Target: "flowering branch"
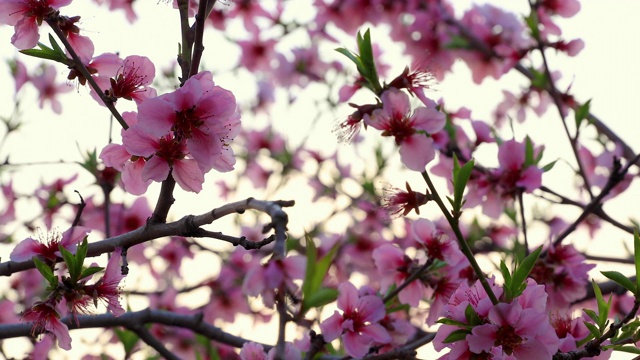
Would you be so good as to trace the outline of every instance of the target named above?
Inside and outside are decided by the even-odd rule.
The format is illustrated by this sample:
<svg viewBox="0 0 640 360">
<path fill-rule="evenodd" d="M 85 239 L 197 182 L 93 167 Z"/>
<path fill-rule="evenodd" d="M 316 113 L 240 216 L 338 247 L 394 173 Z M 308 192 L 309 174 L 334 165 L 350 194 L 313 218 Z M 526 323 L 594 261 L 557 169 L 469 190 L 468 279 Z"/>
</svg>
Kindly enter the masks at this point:
<svg viewBox="0 0 640 360">
<path fill-rule="evenodd" d="M 154 323 L 179 327 L 191 330 L 196 333 L 203 335 L 212 340 L 236 347 L 243 347 L 241 346 L 249 340 L 224 332 L 219 328 L 202 321 L 202 314 L 189 315 L 185 315 L 163 310 L 154 310 L 150 308 L 135 312 L 128 312 L 120 316 L 116 317 L 111 314 L 91 315 L 77 315 L 77 324 L 74 316 L 68 316 L 60 320 L 67 325 L 70 330 L 76 329 L 95 328 L 108 328 L 122 326 L 131 329 L 133 329 L 142 324 Z M 0 325 L 0 339 L 20 337 L 27 337 L 32 335 L 32 324 L 28 323 L 22 323 L 20 324 L 6 324 Z M 272 347 L 265 344 L 264 347 L 268 349 Z"/>
<path fill-rule="evenodd" d="M 93 89 L 98 95 L 105 105 L 116 119 L 123 129 L 128 129 L 128 125 L 115 107 L 114 102 L 108 97 L 105 94 L 93 78 L 63 33 L 55 19 L 46 19 L 47 22 L 61 41 L 73 59 L 75 67 L 89 83 Z"/>
<path fill-rule="evenodd" d="M 575 360 L 588 357 L 599 356 L 602 350 L 601 347 L 605 341 L 615 336 L 618 330 L 624 325 L 631 321 L 636 315 L 640 307 L 640 299 L 636 299 L 633 307 L 622 320 L 616 323 L 612 324 L 607 332 L 598 338 L 590 341 L 581 349 L 564 353 L 559 353 L 553 356 L 553 360 Z"/>
<path fill-rule="evenodd" d="M 567 228 L 559 235 L 554 242 L 555 246 L 559 245 L 562 241 L 565 238 L 574 231 L 577 227 L 591 212 L 600 207 L 602 201 L 616 185 L 622 181 L 627 173 L 630 167 L 634 165 L 640 158 L 640 153 L 634 157 L 624 168 L 620 169 L 621 165 L 619 161 L 614 161 L 614 167 L 606 184 L 599 194 L 586 206 L 580 216 Z"/>
<path fill-rule="evenodd" d="M 484 289 L 494 305 L 498 304 L 498 300 L 487 281 L 486 277 L 479 266 L 469 246 L 461 232 L 458 223 L 458 218 L 452 217 L 438 193 L 427 172 L 425 170 L 422 175 L 429 188 L 434 201 L 437 203 L 447 221 L 450 225 L 456 236 L 456 238 L 461 250 L 465 256 L 467 258 L 475 273 L 478 277 Z"/>
<path fill-rule="evenodd" d="M 113 251 L 118 247 L 127 248 L 148 241 L 167 236 L 190 236 L 201 226 L 209 224 L 222 217 L 235 213 L 242 213 L 249 209 L 263 212 L 270 216 L 273 221 L 265 227 L 275 229 L 276 244 L 275 255 L 279 252 L 284 256 L 286 233 L 286 228 L 288 217 L 281 207 L 294 206 L 295 201 L 265 201 L 248 198 L 248 199 L 224 205 L 209 212 L 197 216 L 189 215 L 170 223 L 154 223 L 150 221 L 144 226 L 125 234 L 112 237 L 90 244 L 86 256 L 93 257 Z M 19 262 L 13 261 L 0 262 L 0 276 L 6 276 L 35 267 L 33 260 Z"/>
<path fill-rule="evenodd" d="M 140 339 L 157 351 L 160 355 L 166 359 L 171 360 L 179 360 L 180 358 L 167 349 L 164 345 L 145 328 L 140 324 L 134 324 L 136 325 L 126 327 L 130 330 L 136 333 Z"/>
</svg>

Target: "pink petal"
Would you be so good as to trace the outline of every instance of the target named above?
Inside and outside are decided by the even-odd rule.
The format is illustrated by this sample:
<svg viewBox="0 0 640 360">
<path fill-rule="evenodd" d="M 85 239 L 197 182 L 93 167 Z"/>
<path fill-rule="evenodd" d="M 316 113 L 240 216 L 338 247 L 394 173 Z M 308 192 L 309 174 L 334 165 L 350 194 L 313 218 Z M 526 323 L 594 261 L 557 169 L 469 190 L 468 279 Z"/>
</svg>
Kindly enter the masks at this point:
<svg viewBox="0 0 640 360">
<path fill-rule="evenodd" d="M 418 129 L 423 130 L 430 134 L 436 133 L 442 130 L 446 123 L 446 118 L 444 113 L 440 112 L 434 108 L 418 107 L 414 112 L 411 118 L 415 128 Z"/>
<path fill-rule="evenodd" d="M 343 337 L 343 341 L 346 352 L 351 356 L 355 358 L 361 358 L 365 356 L 369 351 L 372 342 L 368 338 L 353 332 L 346 332 Z"/>
<path fill-rule="evenodd" d="M 17 244 L 8 257 L 13 261 L 23 261 L 30 260 L 34 256 L 41 254 L 40 246 L 39 242 L 31 238 L 26 238 Z"/>
<path fill-rule="evenodd" d="M 168 163 L 163 159 L 156 156 L 152 156 L 146 163 L 143 169 L 142 176 L 142 180 L 145 181 L 151 179 L 158 182 L 164 181 L 168 177 L 170 170 Z"/>
<path fill-rule="evenodd" d="M 202 171 L 195 160 L 191 159 L 176 161 L 173 166 L 173 172 L 172 174 L 177 183 L 185 190 L 197 193 L 201 191 L 204 180 L 204 175 Z"/>
<path fill-rule="evenodd" d="M 151 179 L 143 180 L 143 175 L 142 175 L 146 161 L 142 158 L 140 158 L 134 162 L 129 162 L 125 163 L 123 171 L 121 175 L 121 179 L 123 183 L 123 187 L 125 191 L 133 195 L 140 195 L 144 194 L 147 190 L 151 182 Z"/>
<path fill-rule="evenodd" d="M 36 46 L 38 42 L 40 36 L 38 30 L 38 26 L 36 22 L 34 17 L 23 17 L 15 26 L 15 32 L 11 39 L 11 43 L 17 48 L 22 50 L 26 49 L 30 49 Z"/>
<path fill-rule="evenodd" d="M 159 97 L 148 99 L 139 104 L 138 109 L 138 124 L 145 129 L 145 131 L 154 136 L 163 136 L 169 132 L 176 121 L 176 112 L 173 105 L 168 100 L 167 94 Z"/>
<path fill-rule="evenodd" d="M 112 167 L 119 171 L 123 171 L 125 162 L 126 162 L 131 158 L 131 154 L 129 154 L 124 146 L 119 144 L 111 143 L 104 147 L 99 156 L 99 157 L 103 162 L 106 166 Z"/>
<path fill-rule="evenodd" d="M 326 342 L 330 342 L 338 338 L 342 334 L 342 330 L 343 316 L 336 311 L 335 311 L 333 315 L 325 320 L 320 324 L 320 328 L 322 332 L 323 337 Z"/>
<path fill-rule="evenodd" d="M 429 162 L 435 158 L 435 152 L 433 148 L 433 139 L 421 134 L 414 134 L 404 140 L 400 147 L 400 154 L 402 163 L 410 169 L 419 172 L 425 171 L 425 167 Z"/>
<path fill-rule="evenodd" d="M 122 136 L 123 138 L 123 144 L 128 152 L 133 155 L 147 157 L 153 155 L 159 147 L 158 141 L 145 132 L 140 124 L 133 126 L 126 130 Z"/>
<path fill-rule="evenodd" d="M 525 147 L 524 143 L 521 143 L 514 140 L 510 140 L 504 142 L 499 148 L 498 154 L 498 158 L 501 168 L 513 170 L 514 169 L 520 169 L 523 165 L 525 161 Z"/>
<path fill-rule="evenodd" d="M 401 118 L 406 116 L 411 110 L 410 100 L 408 95 L 400 90 L 395 88 L 391 88 L 382 94 L 381 98 L 383 105 L 383 110 L 387 113 L 389 117 L 394 117 Z"/>
<path fill-rule="evenodd" d="M 381 325 L 376 323 L 377 324 L 371 324 L 361 329 L 361 333 L 368 336 L 376 342 L 379 343 L 384 344 L 388 343 L 392 341 L 392 339 L 387 330 Z"/>
<path fill-rule="evenodd" d="M 352 283 L 348 282 L 344 282 L 338 286 L 339 295 L 337 301 L 338 308 L 344 311 L 351 311 L 355 309 L 358 298 L 358 291 Z"/>
</svg>

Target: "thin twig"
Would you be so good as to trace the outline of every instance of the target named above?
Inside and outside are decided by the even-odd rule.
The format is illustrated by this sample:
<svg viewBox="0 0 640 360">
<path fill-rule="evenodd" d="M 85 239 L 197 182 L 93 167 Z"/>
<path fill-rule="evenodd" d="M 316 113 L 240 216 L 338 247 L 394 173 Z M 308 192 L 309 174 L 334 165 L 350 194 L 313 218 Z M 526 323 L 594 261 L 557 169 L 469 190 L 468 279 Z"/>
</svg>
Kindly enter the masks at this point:
<svg viewBox="0 0 640 360">
<path fill-rule="evenodd" d="M 139 338 L 154 349 L 163 357 L 168 360 L 180 360 L 180 358 L 167 349 L 160 341 L 147 330 L 143 327 L 139 325 L 133 326 L 128 328 L 137 334 Z"/>
<path fill-rule="evenodd" d="M 55 19 L 46 19 L 47 22 L 61 41 L 73 59 L 75 67 L 89 83 L 94 90 L 122 127 L 124 129 L 128 129 L 128 125 L 116 108 L 113 101 L 107 97 L 91 75 L 82 61 L 66 38 Z"/>
</svg>

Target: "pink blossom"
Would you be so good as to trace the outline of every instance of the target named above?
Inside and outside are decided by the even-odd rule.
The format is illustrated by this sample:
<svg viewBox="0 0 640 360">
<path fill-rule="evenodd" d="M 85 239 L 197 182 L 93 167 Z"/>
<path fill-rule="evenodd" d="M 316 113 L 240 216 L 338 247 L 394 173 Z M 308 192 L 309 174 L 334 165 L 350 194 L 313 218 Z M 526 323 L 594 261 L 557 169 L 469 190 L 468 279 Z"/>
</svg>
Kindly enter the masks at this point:
<svg viewBox="0 0 640 360">
<path fill-rule="evenodd" d="M 473 175 L 469 185 L 472 190 L 467 193 L 467 206 L 474 206 L 482 203 L 484 215 L 496 218 L 501 214 L 505 206 L 511 203 L 519 191 L 529 193 L 541 186 L 543 170 L 537 167 L 535 160 L 543 149 L 534 147 L 533 156 L 534 164 L 525 164 L 526 151 L 524 142 L 518 142 L 514 140 L 502 142 L 498 151 L 499 168 L 482 174 Z"/>
<path fill-rule="evenodd" d="M 320 325 L 324 340 L 330 342 L 341 336 L 348 355 L 358 358 L 363 357 L 369 352 L 370 347 L 374 342 L 385 344 L 393 340 L 388 332 L 379 322 L 385 315 L 385 309 L 384 304 L 380 298 L 374 295 L 359 296 L 356 287 L 349 282 L 345 282 L 338 287 L 339 295 L 337 301 L 338 308 L 343 311 L 342 315 L 337 311 L 330 317 L 324 320 Z"/>
<path fill-rule="evenodd" d="M 139 105 L 143 100 L 157 96 L 154 88 L 148 87 L 152 82 L 155 76 L 155 65 L 145 56 L 133 56 L 129 56 L 123 60 L 123 64 L 115 78 L 110 79 L 111 88 L 105 92 L 105 95 L 115 98 L 123 98 L 129 100 L 133 100 Z"/>
<path fill-rule="evenodd" d="M 529 36 L 522 22 L 515 15 L 490 4 L 479 5 L 475 4 L 462 17 L 461 22 L 466 28 L 489 47 L 496 56 L 487 56 L 478 50 L 461 51 L 460 56 L 472 70 L 473 81 L 479 85 L 487 75 L 497 79 L 513 67 L 524 54 L 523 52 L 535 44 Z"/>
<path fill-rule="evenodd" d="M 413 209 L 418 215 L 420 214 L 419 207 L 422 205 L 426 204 L 429 199 L 427 195 L 413 191 L 407 181 L 406 186 L 406 191 L 396 188 L 390 186 L 383 189 L 383 195 L 381 198 L 382 207 L 387 211 L 392 218 L 408 215 Z"/>
<path fill-rule="evenodd" d="M 274 298 L 274 290 L 283 287 L 288 291 L 292 293 L 296 293 L 298 286 L 293 283 L 293 280 L 301 280 L 304 276 L 306 269 L 306 257 L 296 255 L 277 260 L 271 260 L 264 264 L 255 264 L 248 272 L 242 284 L 243 291 L 246 295 L 253 296 L 261 295 L 263 303 L 268 307 L 273 307 L 275 303 Z"/>
<path fill-rule="evenodd" d="M 563 17 L 568 18 L 573 16 L 578 13 L 581 7 L 579 1 L 575 0 L 542 0 L 539 5 L 544 9 L 548 11 L 553 14 L 557 14 Z"/>
<path fill-rule="evenodd" d="M 241 48 L 241 52 L 240 65 L 245 67 L 248 70 L 253 72 L 258 71 L 267 71 L 271 70 L 271 66 L 270 62 L 274 58 L 275 48 L 277 41 L 273 39 L 266 40 L 262 40 L 259 31 L 255 33 L 251 33 L 251 40 L 239 41 L 237 43 Z"/>
<path fill-rule="evenodd" d="M 93 0 L 101 5 L 106 2 L 109 6 L 109 10 L 113 11 L 119 9 L 125 12 L 125 16 L 130 23 L 132 23 L 138 18 L 132 6 L 133 2 L 132 0 Z"/>
<path fill-rule="evenodd" d="M 123 142 L 127 151 L 133 155 L 149 158 L 145 163 L 142 172 L 142 181 L 153 180 L 159 182 L 163 181 L 171 174 L 178 184 L 185 190 L 198 193 L 202 188 L 204 180 L 204 174 L 194 159 L 187 158 L 187 149 L 184 142 L 166 135 L 158 139 L 150 137 L 141 127 L 139 123 L 126 130 L 123 136 Z"/>
<path fill-rule="evenodd" d="M 116 248 L 109 259 L 103 277 L 94 284 L 86 287 L 87 293 L 96 300 L 101 300 L 106 304 L 107 310 L 115 316 L 119 316 L 125 313 L 125 311 L 120 304 L 120 287 L 119 285 L 124 276 L 121 271 L 120 262 L 122 258 L 122 248 Z"/>
<path fill-rule="evenodd" d="M 404 254 L 402 250 L 390 244 L 385 244 L 375 249 L 372 253 L 372 257 L 381 277 L 381 292 L 386 293 L 392 285 L 398 287 L 415 271 L 419 268 L 419 265 Z M 398 294 L 398 298 L 400 303 L 409 305 L 416 308 L 425 293 L 424 285 L 419 280 L 413 281 Z"/>
<path fill-rule="evenodd" d="M 31 77 L 31 82 L 39 92 L 39 104 L 40 108 L 43 108 L 46 101 L 50 102 L 52 110 L 59 115 L 62 111 L 62 107 L 60 102 L 57 97 L 60 94 L 70 92 L 73 88 L 67 84 L 55 84 L 56 68 L 50 65 L 46 65 L 43 69 L 41 74 Z"/>
<path fill-rule="evenodd" d="M 546 256 L 539 258 L 529 276 L 534 279 L 539 283 L 545 286 L 546 291 L 549 295 L 549 308 L 565 308 L 576 301 L 582 299 L 586 294 L 586 287 L 589 282 L 589 277 L 588 272 L 595 267 L 595 264 L 589 264 L 585 263 L 586 258 L 571 245 L 549 246 Z"/>
<path fill-rule="evenodd" d="M 10 255 L 11 261 L 24 261 L 29 260 L 34 256 L 38 256 L 49 261 L 54 261 L 60 256 L 59 245 L 72 252 L 75 252 L 75 245 L 84 239 L 91 231 L 90 229 L 82 226 L 76 226 L 69 229 L 61 234 L 56 231 L 50 231 L 44 239 L 41 233 L 39 242 L 31 238 L 27 238 L 16 245 Z"/>
<path fill-rule="evenodd" d="M 65 350 L 71 350 L 71 339 L 67 325 L 66 325 L 60 321 L 60 316 L 53 305 L 49 303 L 37 302 L 29 310 L 25 311 L 22 315 L 25 320 L 33 323 L 32 330 L 32 337 L 45 331 L 51 333 L 58 341 L 59 347 Z"/>
<path fill-rule="evenodd" d="M 55 16 L 56 10 L 71 3 L 72 0 L 2 0 L 0 3 L 0 23 L 2 23 L 14 26 L 15 32 L 10 41 L 19 49 L 29 49 L 34 47 L 37 43 L 39 39 L 38 27 L 42 24 L 43 21 Z"/>
<path fill-rule="evenodd" d="M 547 315 L 530 308 L 524 308 L 516 301 L 509 304 L 500 303 L 491 309 L 487 317 L 488 323 L 473 327 L 472 333 L 466 337 L 470 350 L 475 353 L 490 352 L 492 348 L 500 346 L 505 354 L 514 356 L 519 359 L 549 359 L 558 351 L 558 340 L 551 326 Z"/>
<path fill-rule="evenodd" d="M 265 351 L 262 345 L 257 343 L 251 342 L 246 342 L 242 347 L 240 353 L 239 353 L 241 360 L 266 360 L 267 358 Z"/>
<path fill-rule="evenodd" d="M 434 108 L 418 107 L 412 114 L 408 95 L 394 87 L 382 93 L 381 98 L 384 108 L 375 110 L 372 114 L 363 116 L 366 124 L 382 131 L 382 136 L 394 136 L 396 144 L 400 146 L 400 154 L 402 162 L 411 170 L 424 171 L 424 167 L 436 156 L 433 147 L 433 139 L 425 135 L 435 133 L 443 129 L 446 121 L 445 116 Z"/>
<path fill-rule="evenodd" d="M 213 168 L 223 172 L 232 170 L 235 161 L 229 144 L 239 131 L 239 115 L 235 114 L 236 106 L 235 98 L 232 93 L 214 84 L 211 73 L 202 71 L 185 82 L 184 86 L 173 92 L 142 102 L 138 109 L 138 123 L 144 131 L 153 136 L 162 137 L 172 131 L 175 135 L 175 141 L 186 143 L 186 148 L 204 174 Z"/>
</svg>

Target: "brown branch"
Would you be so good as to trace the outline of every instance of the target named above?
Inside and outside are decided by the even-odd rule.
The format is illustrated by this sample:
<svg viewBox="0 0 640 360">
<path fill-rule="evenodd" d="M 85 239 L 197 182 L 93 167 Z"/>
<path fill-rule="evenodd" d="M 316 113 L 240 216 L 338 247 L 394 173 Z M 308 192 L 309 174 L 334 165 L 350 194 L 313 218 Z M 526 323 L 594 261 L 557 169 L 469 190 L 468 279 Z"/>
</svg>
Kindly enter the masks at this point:
<svg viewBox="0 0 640 360">
<path fill-rule="evenodd" d="M 78 324 L 77 326 L 73 316 L 67 316 L 61 320 L 68 326 L 70 330 L 92 328 L 108 328 L 121 326 L 132 329 L 144 324 L 154 323 L 183 328 L 193 331 L 215 341 L 239 348 L 243 346 L 248 340 L 228 333 L 219 328 L 202 321 L 202 314 L 188 315 L 162 310 L 145 309 L 145 310 L 134 312 L 128 312 L 118 317 L 116 317 L 109 313 L 98 315 L 77 315 Z M 14 338 L 19 337 L 28 337 L 32 335 L 32 323 L 20 323 L 18 324 L 4 324 L 0 325 L 0 339 Z M 268 350 L 272 348 L 270 345 L 262 344 Z"/>
<path fill-rule="evenodd" d="M 287 215 L 281 208 L 295 205 L 293 201 L 264 201 L 251 198 L 228 204 L 201 215 L 194 216 L 190 215 L 170 223 L 155 223 L 149 222 L 144 226 L 128 233 L 101 240 L 90 244 L 87 256 L 92 257 L 114 251 L 116 247 L 127 248 L 151 240 L 168 236 L 188 236 L 198 227 L 213 223 L 217 219 L 235 213 L 241 213 L 250 209 L 263 212 L 269 215 L 273 222 L 268 225 L 276 229 L 276 249 L 282 248 L 284 255 L 286 234 L 282 229 L 286 230 Z M 23 262 L 8 261 L 0 263 L 0 276 L 8 276 L 14 273 L 34 268 L 33 260 L 21 261 Z"/>
<path fill-rule="evenodd" d="M 157 351 L 161 356 L 168 360 L 180 360 L 180 358 L 167 349 L 159 340 L 159 339 L 152 335 L 149 331 L 139 324 L 135 325 L 127 328 L 136 333 L 140 339 Z"/>
<path fill-rule="evenodd" d="M 47 22 L 61 41 L 73 59 L 75 67 L 89 83 L 94 90 L 122 127 L 124 129 L 128 129 L 128 125 L 115 107 L 114 102 L 104 94 L 89 72 L 86 67 L 73 48 L 60 28 L 55 18 L 51 19 L 46 19 Z"/>
<path fill-rule="evenodd" d="M 214 5 L 217 0 L 200 0 L 198 11 L 195 17 L 195 37 L 193 47 L 193 53 L 190 66 L 189 76 L 192 76 L 198 73 L 201 58 L 204 50 L 203 41 L 203 34 L 206 20 Z"/>
</svg>

